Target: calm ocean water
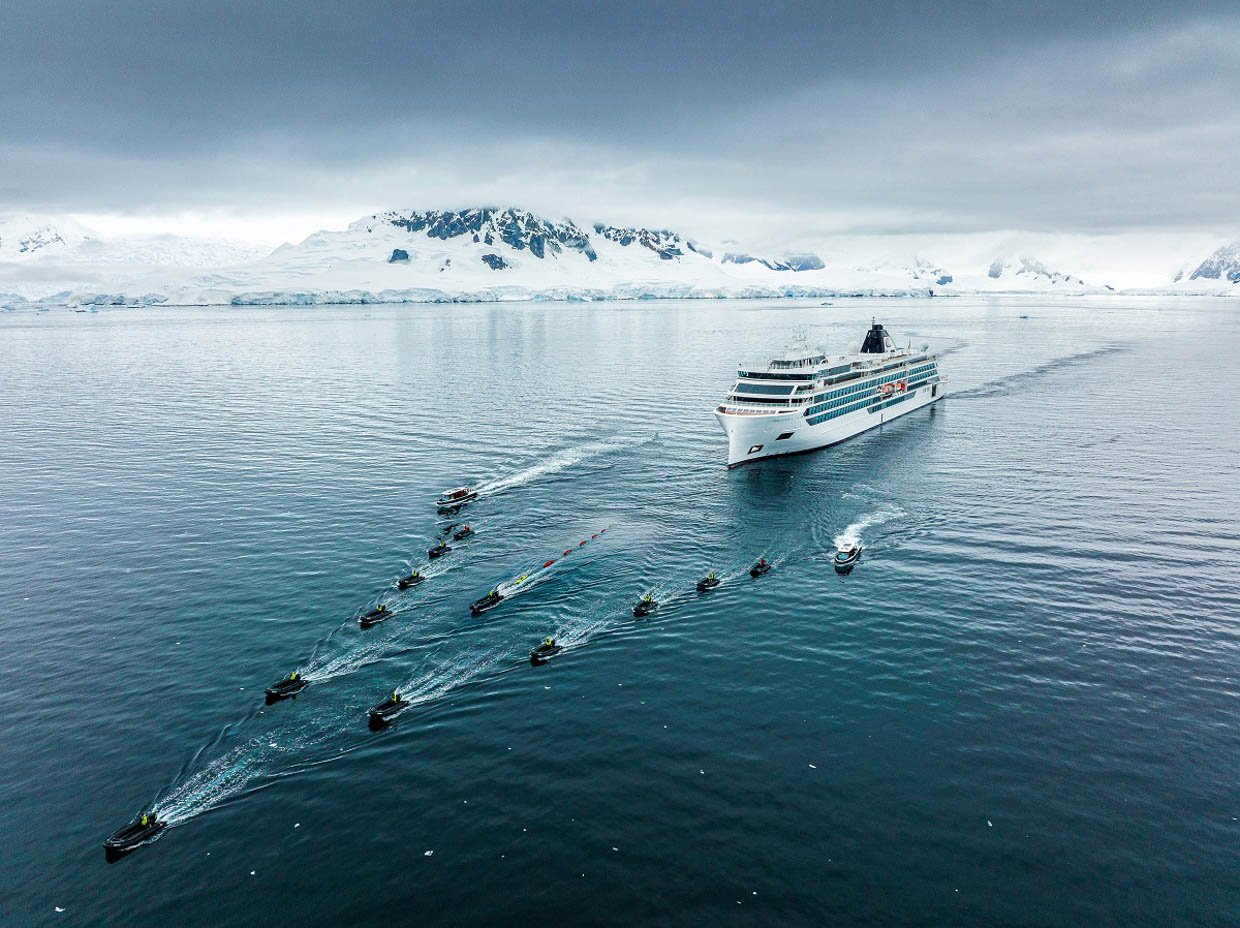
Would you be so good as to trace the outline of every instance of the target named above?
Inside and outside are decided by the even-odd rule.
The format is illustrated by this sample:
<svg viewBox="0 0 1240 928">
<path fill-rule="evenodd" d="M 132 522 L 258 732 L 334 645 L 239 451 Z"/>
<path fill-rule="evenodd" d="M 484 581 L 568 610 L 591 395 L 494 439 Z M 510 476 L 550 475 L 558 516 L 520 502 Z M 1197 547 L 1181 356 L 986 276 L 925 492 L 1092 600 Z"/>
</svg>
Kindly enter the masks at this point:
<svg viewBox="0 0 1240 928">
<path fill-rule="evenodd" d="M 500 924 L 1193 926 L 1240 925 L 1240 314 L 1231 300 L 979 300 L 218 309 L 0 315 L 0 922 L 6 925 Z M 832 351 L 855 350 L 873 313 L 899 338 L 932 345 L 951 380 L 946 401 L 827 451 L 726 471 L 724 438 L 710 414 L 740 362 L 775 354 L 799 325 Z M 463 481 L 485 488 L 465 516 L 478 535 L 431 568 L 431 581 L 402 594 L 392 584 L 437 538 L 433 495 Z M 109 832 L 151 805 L 173 824 L 157 842 L 110 866 L 99 845 Z M 467 612 L 472 599 L 554 557 L 559 562 L 480 620 Z M 364 710 L 399 685 L 416 704 L 386 732 L 368 731 Z M 263 707 L 262 686 L 297 668 L 314 681 L 297 700 Z M 869 546 L 852 576 L 835 576 L 829 552 L 844 533 Z M 571 644 L 551 665 L 532 669 L 525 655 L 547 633 Z M 363 633 L 355 616 L 381 600 L 398 615 Z M 650 589 L 664 605 L 650 620 L 633 620 L 631 602 Z M 700 598 L 691 582 L 713 566 L 726 582 Z M 743 572 L 761 554 L 777 566 L 756 582 Z"/>
</svg>

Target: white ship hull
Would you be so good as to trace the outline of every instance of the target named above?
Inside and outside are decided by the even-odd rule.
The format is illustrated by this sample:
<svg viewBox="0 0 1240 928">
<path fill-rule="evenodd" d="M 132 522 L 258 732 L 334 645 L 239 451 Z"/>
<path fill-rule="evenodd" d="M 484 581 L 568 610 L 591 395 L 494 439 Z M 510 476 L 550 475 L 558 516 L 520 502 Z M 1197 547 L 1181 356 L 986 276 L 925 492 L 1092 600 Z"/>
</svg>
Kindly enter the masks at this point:
<svg viewBox="0 0 1240 928">
<path fill-rule="evenodd" d="M 945 395 L 945 385 L 940 381 L 932 384 L 924 384 L 902 396 L 898 401 L 872 405 L 849 414 L 811 426 L 799 408 L 770 414 L 737 414 L 716 411 L 715 415 L 728 437 L 728 468 L 756 460 L 813 450 L 833 445 L 931 404 Z"/>
</svg>

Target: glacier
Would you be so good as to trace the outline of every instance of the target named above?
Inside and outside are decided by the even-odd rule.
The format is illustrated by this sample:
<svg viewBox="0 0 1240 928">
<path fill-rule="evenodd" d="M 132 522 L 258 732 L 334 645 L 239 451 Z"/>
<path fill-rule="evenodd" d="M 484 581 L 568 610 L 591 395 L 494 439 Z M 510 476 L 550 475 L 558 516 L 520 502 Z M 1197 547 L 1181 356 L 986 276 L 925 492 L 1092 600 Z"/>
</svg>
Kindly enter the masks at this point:
<svg viewBox="0 0 1240 928">
<path fill-rule="evenodd" d="M 106 240 L 69 219 L 0 218 L 0 306 L 43 304 L 84 306 L 195 305 L 294 305 L 451 302 L 951 296 L 969 294 L 1106 294 L 1118 292 L 1240 295 L 1240 243 L 1220 244 L 1208 237 L 1052 236 L 1010 232 L 968 235 L 839 237 L 765 253 L 739 247 L 730 238 L 712 243 L 668 229 L 551 219 L 517 207 L 473 207 L 459 210 L 392 209 L 364 216 L 342 229 L 320 231 L 271 251 L 236 243 L 200 241 L 172 235 Z"/>
</svg>

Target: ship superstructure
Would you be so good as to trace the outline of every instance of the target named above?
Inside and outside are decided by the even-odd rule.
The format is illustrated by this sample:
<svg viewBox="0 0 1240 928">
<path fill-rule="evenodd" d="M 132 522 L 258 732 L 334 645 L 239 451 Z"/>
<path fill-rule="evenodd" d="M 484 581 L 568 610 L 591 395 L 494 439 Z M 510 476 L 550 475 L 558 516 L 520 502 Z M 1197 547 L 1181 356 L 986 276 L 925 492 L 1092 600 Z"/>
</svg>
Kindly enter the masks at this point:
<svg viewBox="0 0 1240 928">
<path fill-rule="evenodd" d="M 714 411 L 729 440 L 728 467 L 755 460 L 829 446 L 934 402 L 945 394 L 936 358 L 925 349 L 898 348 L 881 324 L 874 322 L 858 353 L 834 356 L 802 344 L 763 365 L 742 367 L 725 401 Z"/>
</svg>

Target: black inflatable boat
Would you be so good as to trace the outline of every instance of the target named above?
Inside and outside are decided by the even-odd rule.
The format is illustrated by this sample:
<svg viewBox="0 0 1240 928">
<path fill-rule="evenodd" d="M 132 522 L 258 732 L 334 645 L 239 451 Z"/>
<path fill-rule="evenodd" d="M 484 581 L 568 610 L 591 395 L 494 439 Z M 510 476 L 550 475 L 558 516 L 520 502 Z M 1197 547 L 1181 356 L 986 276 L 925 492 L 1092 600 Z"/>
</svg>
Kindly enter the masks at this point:
<svg viewBox="0 0 1240 928">
<path fill-rule="evenodd" d="M 387 724 L 410 704 L 397 693 L 393 693 L 390 697 L 370 709 L 368 713 L 370 727 L 381 727 Z"/>
<path fill-rule="evenodd" d="M 657 609 L 659 604 L 651 597 L 647 596 L 638 601 L 633 608 L 633 615 L 638 618 L 645 617 Z"/>
<path fill-rule="evenodd" d="M 166 828 L 166 822 L 157 820 L 153 813 L 148 813 L 111 834 L 102 844 L 109 859 L 116 859 L 132 851 L 151 840 Z"/>
<path fill-rule="evenodd" d="M 503 600 L 503 596 L 496 590 L 493 590 L 485 596 L 472 603 L 470 609 L 472 615 L 478 616 L 496 606 Z"/>
<path fill-rule="evenodd" d="M 703 593 L 715 588 L 721 583 L 720 579 L 712 573 L 697 582 L 696 588 L 699 593 Z"/>
<path fill-rule="evenodd" d="M 392 613 L 385 605 L 379 605 L 364 615 L 359 618 L 359 623 L 362 628 L 368 628 L 381 623 L 391 617 Z"/>
<path fill-rule="evenodd" d="M 552 639 L 548 639 L 535 648 L 530 653 L 531 664 L 537 666 L 545 663 L 563 651 L 563 647 L 557 643 Z"/>
<path fill-rule="evenodd" d="M 406 590 L 422 582 L 426 579 L 420 572 L 415 570 L 409 575 L 399 578 L 397 582 L 397 588 L 400 590 Z"/>
<path fill-rule="evenodd" d="M 268 704 L 295 696 L 307 687 L 311 681 L 295 672 L 265 688 L 265 692 Z"/>
</svg>

